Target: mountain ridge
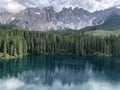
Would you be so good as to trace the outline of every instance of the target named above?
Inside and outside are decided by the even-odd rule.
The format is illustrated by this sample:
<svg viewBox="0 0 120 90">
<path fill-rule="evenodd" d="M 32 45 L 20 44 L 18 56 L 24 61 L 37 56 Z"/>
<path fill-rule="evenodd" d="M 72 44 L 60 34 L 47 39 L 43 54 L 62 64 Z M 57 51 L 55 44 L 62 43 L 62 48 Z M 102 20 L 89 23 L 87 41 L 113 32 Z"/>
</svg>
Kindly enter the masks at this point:
<svg viewBox="0 0 120 90">
<path fill-rule="evenodd" d="M 72 9 L 71 7 L 69 8 L 63 8 L 62 11 L 58 12 L 56 12 L 52 6 L 40 9 L 42 8 L 27 8 L 23 10 L 18 13 L 0 13 L 0 23 L 3 24 L 7 24 L 14 25 L 24 28 L 22 29 L 37 30 L 44 31 L 53 29 L 54 30 L 62 29 L 66 28 L 70 28 L 74 30 L 78 30 L 86 27 L 89 26 L 99 25 L 104 23 L 107 19 L 110 16 L 116 14 L 120 15 L 120 9 L 114 8 L 110 8 L 105 10 L 97 11 L 92 13 L 88 11 L 81 8 L 75 7 L 77 8 Z"/>
</svg>

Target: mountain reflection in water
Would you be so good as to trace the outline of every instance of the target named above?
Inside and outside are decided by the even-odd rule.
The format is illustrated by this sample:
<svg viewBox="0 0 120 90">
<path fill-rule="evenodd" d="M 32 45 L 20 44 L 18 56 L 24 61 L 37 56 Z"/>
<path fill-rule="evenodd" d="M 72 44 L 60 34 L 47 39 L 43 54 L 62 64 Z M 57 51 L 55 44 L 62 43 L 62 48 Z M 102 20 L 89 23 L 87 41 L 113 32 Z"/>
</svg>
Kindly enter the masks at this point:
<svg viewBox="0 0 120 90">
<path fill-rule="evenodd" d="M 5 61 L 0 61 L 0 78 L 1 76 L 0 83 L 0 90 L 119 90 L 120 86 L 120 68 L 119 57 L 82 57 L 72 56 L 52 55 L 34 55 L 30 56 L 27 56 L 21 59 Z"/>
</svg>

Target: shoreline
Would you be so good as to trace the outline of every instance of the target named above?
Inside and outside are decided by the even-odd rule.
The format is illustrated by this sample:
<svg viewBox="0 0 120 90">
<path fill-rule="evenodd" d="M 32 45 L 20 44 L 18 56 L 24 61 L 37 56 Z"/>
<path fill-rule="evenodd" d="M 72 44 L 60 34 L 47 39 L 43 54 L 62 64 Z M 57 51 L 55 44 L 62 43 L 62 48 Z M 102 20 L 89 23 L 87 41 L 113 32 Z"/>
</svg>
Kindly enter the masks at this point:
<svg viewBox="0 0 120 90">
<path fill-rule="evenodd" d="M 0 60 L 6 60 L 18 58 L 22 58 L 23 56 L 18 55 L 16 56 L 12 56 L 8 54 L 0 53 Z"/>
<path fill-rule="evenodd" d="M 98 54 L 88 55 L 84 55 L 70 54 L 63 54 L 65 53 L 61 54 L 55 54 L 46 53 L 42 54 L 27 54 L 30 55 L 69 55 L 82 56 L 91 56 L 104 57 L 109 57 L 114 56 L 110 54 L 110 55 L 100 53 Z M 22 55 L 12 56 L 8 54 L 5 55 L 4 53 L 0 53 L 0 60 L 7 60 L 12 59 L 21 58 L 25 56 L 28 56 L 26 55 Z"/>
</svg>

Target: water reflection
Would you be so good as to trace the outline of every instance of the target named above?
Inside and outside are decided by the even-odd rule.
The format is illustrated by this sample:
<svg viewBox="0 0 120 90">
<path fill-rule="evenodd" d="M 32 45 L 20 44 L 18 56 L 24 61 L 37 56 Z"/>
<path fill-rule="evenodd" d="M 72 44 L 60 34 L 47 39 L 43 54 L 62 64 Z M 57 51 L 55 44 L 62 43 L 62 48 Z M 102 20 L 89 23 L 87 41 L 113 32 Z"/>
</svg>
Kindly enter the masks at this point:
<svg viewBox="0 0 120 90">
<path fill-rule="evenodd" d="M 1 76 L 0 85 L 0 90 L 89 90 L 118 90 L 120 87 L 119 88 L 120 74 L 120 68 L 119 57 L 83 57 L 69 56 L 49 55 L 36 55 L 32 56 L 28 56 L 21 59 L 5 61 L 1 61 L 0 64 L 0 78 Z"/>
</svg>

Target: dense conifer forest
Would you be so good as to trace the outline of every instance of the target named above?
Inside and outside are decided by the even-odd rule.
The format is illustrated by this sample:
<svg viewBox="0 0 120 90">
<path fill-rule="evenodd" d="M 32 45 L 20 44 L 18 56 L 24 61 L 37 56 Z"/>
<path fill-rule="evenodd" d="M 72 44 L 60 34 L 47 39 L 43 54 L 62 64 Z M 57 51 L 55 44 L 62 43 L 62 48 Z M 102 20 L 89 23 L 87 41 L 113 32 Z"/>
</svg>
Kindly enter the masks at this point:
<svg viewBox="0 0 120 90">
<path fill-rule="evenodd" d="M 70 32 L 68 31 L 64 33 L 58 33 L 51 31 L 48 32 L 36 31 L 23 30 L 19 28 L 13 27 L 13 28 L 6 29 L 8 28 L 1 28 L 0 33 L 0 53 L 4 55 L 4 56 L 8 55 L 13 56 L 21 56 L 31 54 L 58 54 L 77 55 L 81 55 L 79 56 L 88 55 L 108 55 L 106 56 L 117 55 L 115 56 L 120 55 L 120 35 L 116 35 L 104 36 L 105 37 L 100 36 L 96 36 L 92 35 L 82 34 L 79 32 Z"/>
</svg>

